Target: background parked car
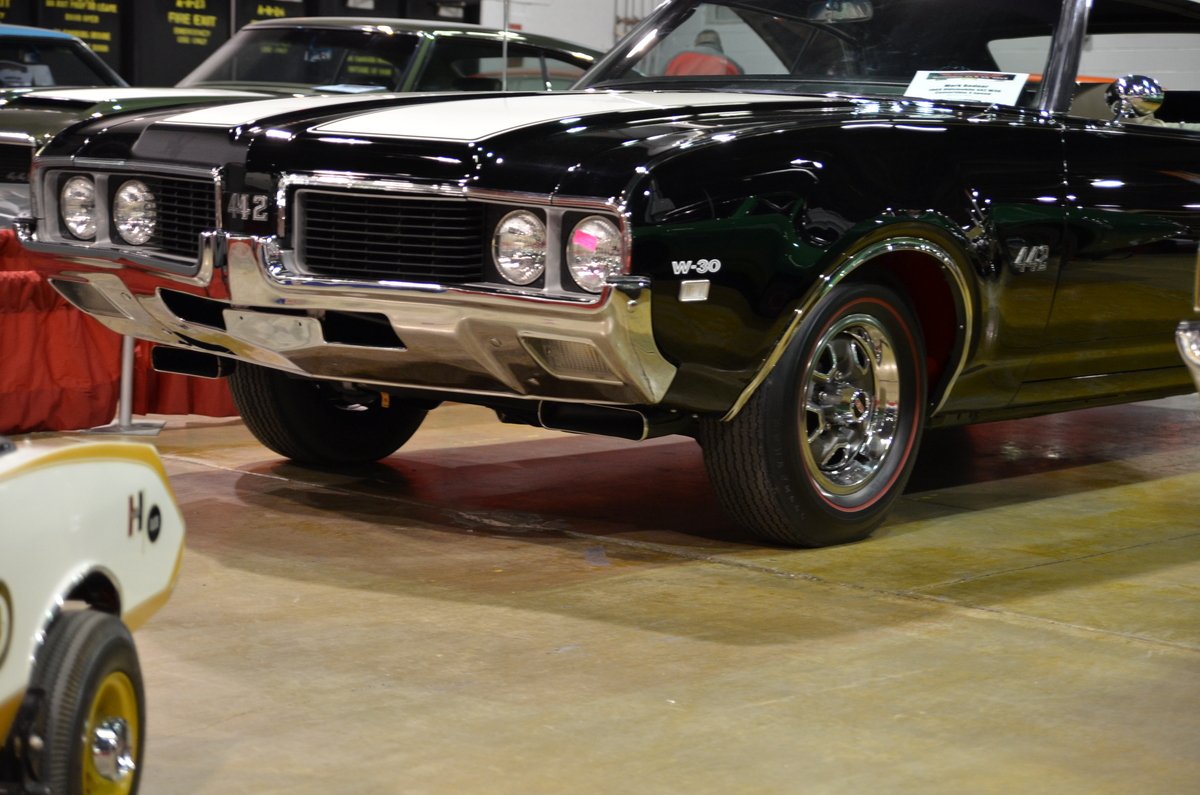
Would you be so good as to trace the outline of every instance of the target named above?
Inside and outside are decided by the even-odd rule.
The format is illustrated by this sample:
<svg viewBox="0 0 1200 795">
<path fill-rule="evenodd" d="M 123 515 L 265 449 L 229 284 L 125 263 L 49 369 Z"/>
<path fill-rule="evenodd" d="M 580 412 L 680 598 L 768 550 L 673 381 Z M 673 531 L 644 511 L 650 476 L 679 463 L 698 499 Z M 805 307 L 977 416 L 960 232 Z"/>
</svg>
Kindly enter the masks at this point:
<svg viewBox="0 0 1200 795">
<path fill-rule="evenodd" d="M 569 89 L 595 62 L 600 53 L 560 39 L 465 24 L 423 20 L 313 17 L 259 21 L 245 26 L 177 85 L 181 87 L 238 88 L 286 94 L 435 91 L 540 91 Z"/>
<path fill-rule="evenodd" d="M 49 441 L 15 443 L 0 438 L 0 686 L 0 792 L 127 793 L 136 792 L 145 740 L 145 712 L 141 672 L 130 631 L 145 622 L 168 598 L 178 574 L 183 547 L 184 524 L 156 451 L 146 444 Z"/>
<path fill-rule="evenodd" d="M 0 101 L 17 93 L 34 89 L 57 86 L 126 86 L 126 82 L 77 37 L 54 30 L 16 25 L 0 24 Z"/>
</svg>

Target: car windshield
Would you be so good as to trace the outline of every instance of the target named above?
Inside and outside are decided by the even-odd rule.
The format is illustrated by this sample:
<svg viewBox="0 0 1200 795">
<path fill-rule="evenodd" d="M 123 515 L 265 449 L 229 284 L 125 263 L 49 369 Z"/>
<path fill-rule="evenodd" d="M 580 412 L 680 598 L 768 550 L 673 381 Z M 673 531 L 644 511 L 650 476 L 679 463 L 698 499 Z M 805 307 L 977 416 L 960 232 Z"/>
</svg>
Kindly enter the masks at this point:
<svg viewBox="0 0 1200 795">
<path fill-rule="evenodd" d="M 981 101 L 1031 105 L 1046 62 L 1061 3 L 1048 0 L 677 0 L 666 4 L 586 76 L 577 87 L 718 87 L 739 90 L 813 91 L 937 97 L 953 80 L 959 95 L 946 98 L 971 100 L 973 90 Z"/>
<path fill-rule="evenodd" d="M 0 38 L 0 88 L 20 88 L 50 86 L 103 86 L 120 84 L 114 75 L 104 69 L 100 61 L 78 44 L 69 40 L 5 38 Z"/>
<path fill-rule="evenodd" d="M 417 37 L 409 34 L 384 32 L 369 28 L 326 29 L 310 28 L 262 28 L 242 30 L 177 85 L 185 87 L 232 83 L 275 84 L 310 87 L 326 91 L 394 90 L 400 86 L 417 45 Z"/>
</svg>

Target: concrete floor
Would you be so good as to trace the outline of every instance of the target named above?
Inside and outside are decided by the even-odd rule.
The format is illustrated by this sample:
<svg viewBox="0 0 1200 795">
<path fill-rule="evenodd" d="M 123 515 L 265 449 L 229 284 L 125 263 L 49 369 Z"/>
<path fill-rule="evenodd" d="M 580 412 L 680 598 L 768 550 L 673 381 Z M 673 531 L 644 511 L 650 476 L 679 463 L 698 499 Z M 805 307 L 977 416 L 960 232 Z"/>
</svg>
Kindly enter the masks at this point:
<svg viewBox="0 0 1200 795">
<path fill-rule="evenodd" d="M 157 440 L 189 524 L 188 552 L 172 601 L 137 636 L 148 688 L 150 734 L 142 792 L 148 795 L 263 793 L 989 793 L 1185 793 L 1200 789 L 1200 401 L 1194 396 L 936 433 L 923 448 L 916 475 L 894 518 L 868 542 L 807 552 L 762 546 L 729 529 L 709 491 L 697 446 L 677 437 L 635 444 L 500 425 L 490 412 L 460 405 L 440 408 L 400 454 L 354 474 L 315 473 L 283 462 L 255 442 L 238 422 L 175 417 Z"/>
</svg>

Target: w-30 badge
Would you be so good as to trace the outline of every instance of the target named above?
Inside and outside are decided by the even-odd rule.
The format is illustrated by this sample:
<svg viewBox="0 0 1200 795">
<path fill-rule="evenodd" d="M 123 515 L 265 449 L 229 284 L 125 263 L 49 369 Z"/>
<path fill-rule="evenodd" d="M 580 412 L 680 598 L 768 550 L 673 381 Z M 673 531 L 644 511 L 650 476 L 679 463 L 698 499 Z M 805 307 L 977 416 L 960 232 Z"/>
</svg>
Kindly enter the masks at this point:
<svg viewBox="0 0 1200 795">
<path fill-rule="evenodd" d="M 723 263 L 718 259 L 699 259 L 697 260 L 673 260 L 671 264 L 674 275 L 702 274 L 717 273 L 721 268 Z"/>
</svg>

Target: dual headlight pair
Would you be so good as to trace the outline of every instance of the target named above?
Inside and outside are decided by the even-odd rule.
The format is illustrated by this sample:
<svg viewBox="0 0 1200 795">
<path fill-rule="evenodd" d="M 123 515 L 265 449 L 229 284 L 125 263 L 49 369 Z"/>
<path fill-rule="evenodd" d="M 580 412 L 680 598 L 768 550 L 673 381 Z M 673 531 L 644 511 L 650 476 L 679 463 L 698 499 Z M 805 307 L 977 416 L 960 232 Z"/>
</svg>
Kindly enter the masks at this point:
<svg viewBox="0 0 1200 795">
<path fill-rule="evenodd" d="M 604 287 L 608 278 L 620 274 L 623 268 L 623 246 L 622 235 L 616 224 L 606 217 L 592 215 L 576 223 L 568 236 L 565 252 L 567 270 L 578 286 L 588 292 L 599 293 Z M 493 259 L 501 276 L 514 285 L 530 285 L 545 274 L 548 245 L 546 225 L 538 215 L 528 210 L 516 210 L 504 216 L 496 228 L 493 240 Z"/>
<path fill-rule="evenodd" d="M 158 221 L 157 201 L 154 194 L 146 183 L 136 179 L 130 179 L 120 184 L 113 196 L 111 216 L 116 234 L 125 242 L 131 245 L 144 245 L 153 237 Z M 97 228 L 97 207 L 96 184 L 90 177 L 79 175 L 68 178 L 63 182 L 59 195 L 59 206 L 63 225 L 75 237 L 81 240 L 95 240 Z"/>
</svg>

